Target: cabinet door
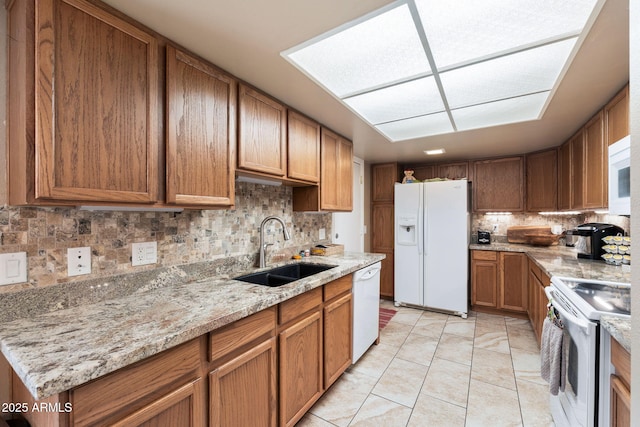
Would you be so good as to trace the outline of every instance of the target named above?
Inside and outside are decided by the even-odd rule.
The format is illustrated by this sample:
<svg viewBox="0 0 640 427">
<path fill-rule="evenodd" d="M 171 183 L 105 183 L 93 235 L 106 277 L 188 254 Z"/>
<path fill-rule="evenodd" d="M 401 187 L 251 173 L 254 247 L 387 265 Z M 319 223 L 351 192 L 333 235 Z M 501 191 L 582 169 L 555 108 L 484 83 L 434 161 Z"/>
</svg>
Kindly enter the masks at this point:
<svg viewBox="0 0 640 427">
<path fill-rule="evenodd" d="M 280 177 L 284 176 L 286 172 L 286 109 L 283 105 L 261 93 L 240 83 L 239 90 L 238 155 L 238 168 L 263 173 Z"/>
<path fill-rule="evenodd" d="M 272 427 L 276 425 L 277 402 L 276 383 L 277 377 L 276 354 L 276 338 L 273 337 L 228 362 L 209 374 L 210 388 L 210 406 L 209 415 L 211 427 L 225 426 L 250 427 L 258 426 Z"/>
<path fill-rule="evenodd" d="M 386 252 L 374 249 L 373 252 L 384 253 L 387 257 L 381 261 L 380 292 L 380 297 L 390 300 L 394 300 L 394 252 Z"/>
<path fill-rule="evenodd" d="M 316 122 L 296 112 L 288 110 L 288 126 L 287 149 L 288 155 L 288 178 L 298 179 L 314 183 L 318 183 L 320 179 L 320 125 Z"/>
<path fill-rule="evenodd" d="M 421 165 L 419 166 L 405 166 L 404 170 L 409 169 L 414 170 L 414 177 L 418 180 L 422 181 L 438 177 L 438 167 L 435 165 Z"/>
<path fill-rule="evenodd" d="M 622 90 L 605 106 L 604 111 L 606 146 L 610 145 L 619 140 L 630 133 L 629 130 L 629 87 L 628 85 Z"/>
<path fill-rule="evenodd" d="M 502 211 L 520 212 L 524 210 L 524 190 L 523 157 L 512 157 L 500 159 L 478 161 L 474 162 L 473 203 L 475 212 Z"/>
<path fill-rule="evenodd" d="M 600 208 L 608 206 L 608 153 L 604 138 L 603 125 L 603 114 L 601 111 L 585 125 L 584 132 L 584 184 L 585 188 L 584 197 L 584 208 Z"/>
<path fill-rule="evenodd" d="M 472 275 L 471 279 L 472 287 L 472 305 L 496 308 L 498 303 L 498 295 L 497 291 L 498 285 L 498 262 L 479 260 L 472 260 L 471 269 Z"/>
<path fill-rule="evenodd" d="M 348 211 L 352 210 L 353 187 L 353 165 L 352 144 L 329 130 L 323 128 L 321 132 L 321 169 L 320 202 L 322 210 L 341 211 Z"/>
<path fill-rule="evenodd" d="M 204 415 L 206 411 L 202 406 L 202 401 L 204 394 L 202 384 L 202 380 L 198 379 L 181 387 L 157 400 L 145 407 L 121 420 L 110 425 L 114 427 L 206 427 L 206 421 Z"/>
<path fill-rule="evenodd" d="M 557 150 L 553 149 L 537 153 L 530 154 L 526 156 L 526 203 L 527 211 L 531 212 L 548 211 L 553 211 L 557 210 L 558 193 L 558 183 Z"/>
<path fill-rule="evenodd" d="M 527 287 L 526 283 L 527 275 L 527 257 L 525 253 L 509 252 L 500 252 L 500 263 L 501 267 L 500 272 L 500 299 L 499 308 L 522 312 L 526 312 L 527 306 Z"/>
<path fill-rule="evenodd" d="M 559 147 L 558 152 L 558 209 L 563 210 L 571 209 L 572 199 L 572 167 L 571 169 L 572 161 L 571 155 L 572 153 L 570 140 Z"/>
<path fill-rule="evenodd" d="M 571 209 L 582 209 L 584 206 L 584 194 L 585 188 L 584 177 L 585 173 L 584 162 L 584 134 L 581 129 L 577 134 L 572 137 L 570 141 L 571 149 L 571 178 L 570 182 L 571 188 Z"/>
<path fill-rule="evenodd" d="M 236 108 L 237 84 L 233 78 L 210 65 L 172 46 L 167 46 L 167 95 L 167 169 L 166 197 L 168 203 L 196 205 L 208 205 L 231 206 L 234 202 L 236 126 Z"/>
<path fill-rule="evenodd" d="M 352 297 L 351 292 L 325 306 L 324 311 L 324 390 L 328 389 L 343 372 L 351 365 L 352 345 Z"/>
<path fill-rule="evenodd" d="M 371 244 L 373 249 L 385 252 L 393 252 L 394 248 L 394 204 L 373 204 L 372 209 L 371 221 L 372 227 L 372 239 Z"/>
<path fill-rule="evenodd" d="M 438 172 L 437 177 L 441 178 L 456 179 L 461 179 L 465 178 L 469 179 L 468 166 L 468 162 L 461 162 L 457 163 L 451 163 L 438 165 Z"/>
<path fill-rule="evenodd" d="M 279 354 L 280 426 L 292 426 L 299 420 L 320 396 L 323 391 L 323 369 L 322 356 L 323 352 L 322 339 L 323 341 L 321 315 L 320 311 L 316 311 L 282 331 L 279 335 Z"/>
<path fill-rule="evenodd" d="M 39 199 L 73 200 L 150 203 L 157 199 L 158 168 L 157 163 L 158 146 L 157 121 L 158 97 L 158 49 L 155 37 L 83 0 L 43 0 L 36 2 L 36 83 L 35 99 L 36 135 L 36 172 L 35 197 Z"/>
<path fill-rule="evenodd" d="M 611 427 L 626 427 L 630 426 L 631 412 L 630 406 L 631 404 L 631 395 L 630 391 L 620 379 L 615 375 L 611 375 L 610 380 L 611 386 L 610 390 L 611 398 Z"/>
<path fill-rule="evenodd" d="M 396 163 L 387 163 L 385 164 L 376 164 L 371 166 L 372 192 L 372 202 L 394 202 L 394 186 L 398 179 L 398 167 Z"/>
</svg>

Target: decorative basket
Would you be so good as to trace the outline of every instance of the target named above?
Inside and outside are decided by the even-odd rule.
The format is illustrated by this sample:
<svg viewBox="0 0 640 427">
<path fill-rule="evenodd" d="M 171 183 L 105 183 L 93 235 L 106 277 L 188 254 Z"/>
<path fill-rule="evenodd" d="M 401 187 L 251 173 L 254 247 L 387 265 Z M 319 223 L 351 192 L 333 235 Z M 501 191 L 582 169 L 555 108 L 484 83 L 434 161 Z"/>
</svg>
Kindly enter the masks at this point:
<svg viewBox="0 0 640 427">
<path fill-rule="evenodd" d="M 311 255 L 326 256 L 344 253 L 344 245 L 340 244 L 327 244 L 323 245 L 319 245 L 311 249 Z"/>
</svg>

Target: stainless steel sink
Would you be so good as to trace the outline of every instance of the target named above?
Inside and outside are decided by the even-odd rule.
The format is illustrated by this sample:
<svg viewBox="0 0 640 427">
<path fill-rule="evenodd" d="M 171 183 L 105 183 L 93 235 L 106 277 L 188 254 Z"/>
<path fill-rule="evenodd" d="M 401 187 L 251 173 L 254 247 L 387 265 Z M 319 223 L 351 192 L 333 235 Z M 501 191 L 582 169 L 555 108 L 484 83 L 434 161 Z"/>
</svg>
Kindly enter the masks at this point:
<svg viewBox="0 0 640 427">
<path fill-rule="evenodd" d="M 236 277 L 233 279 L 250 283 L 273 287 L 281 286 L 294 281 L 311 276 L 335 267 L 335 265 L 316 264 L 306 263 L 297 263 L 274 268 L 264 271 Z"/>
</svg>

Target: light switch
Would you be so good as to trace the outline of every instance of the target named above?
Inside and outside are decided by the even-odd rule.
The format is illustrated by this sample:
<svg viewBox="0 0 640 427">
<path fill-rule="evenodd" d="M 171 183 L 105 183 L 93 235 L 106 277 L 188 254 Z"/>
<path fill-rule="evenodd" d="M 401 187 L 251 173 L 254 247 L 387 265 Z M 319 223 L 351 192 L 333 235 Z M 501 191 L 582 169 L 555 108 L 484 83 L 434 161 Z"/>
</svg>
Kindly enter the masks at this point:
<svg viewBox="0 0 640 427">
<path fill-rule="evenodd" d="M 5 285 L 27 282 L 27 261 L 26 252 L 19 252 L 15 253 L 0 254 L 0 285 Z"/>
<path fill-rule="evenodd" d="M 319 231 L 319 240 L 325 240 L 326 238 L 326 229 L 324 228 L 320 228 Z"/>
</svg>

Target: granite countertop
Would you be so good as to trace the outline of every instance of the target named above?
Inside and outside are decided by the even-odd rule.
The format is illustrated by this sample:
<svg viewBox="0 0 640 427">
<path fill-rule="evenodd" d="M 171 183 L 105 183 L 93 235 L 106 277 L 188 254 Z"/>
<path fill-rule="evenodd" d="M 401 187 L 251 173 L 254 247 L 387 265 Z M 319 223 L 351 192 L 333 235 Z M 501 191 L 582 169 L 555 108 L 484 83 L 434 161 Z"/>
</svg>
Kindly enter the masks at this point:
<svg viewBox="0 0 640 427">
<path fill-rule="evenodd" d="M 469 249 L 476 250 L 506 251 L 525 252 L 550 276 L 570 277 L 626 283 L 631 283 L 631 272 L 629 266 L 613 266 L 603 262 L 584 259 L 578 259 L 574 248 L 563 246 L 540 247 L 520 244 L 502 243 L 492 243 L 488 245 L 480 244 L 470 244 Z M 627 351 L 631 352 L 631 339 L 630 335 L 631 319 L 602 315 L 600 323 Z"/>
<path fill-rule="evenodd" d="M 631 323 L 630 319 L 624 319 L 616 316 L 602 315 L 600 321 L 602 327 L 606 329 L 613 338 L 617 341 L 631 354 Z"/>
<path fill-rule="evenodd" d="M 187 277 L 183 283 L 152 289 L 97 303 L 77 306 L 1 323 L 0 328 L 0 349 L 32 395 L 38 400 L 67 390 L 168 349 L 317 287 L 383 259 L 385 255 L 361 253 L 347 253 L 340 255 L 308 258 L 301 262 L 332 264 L 338 267 L 276 288 L 246 283 L 229 279 L 243 273 L 216 276 L 207 279 L 191 280 Z"/>
</svg>

